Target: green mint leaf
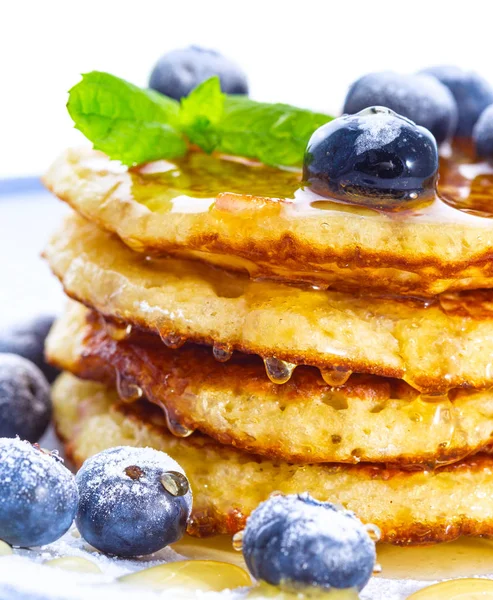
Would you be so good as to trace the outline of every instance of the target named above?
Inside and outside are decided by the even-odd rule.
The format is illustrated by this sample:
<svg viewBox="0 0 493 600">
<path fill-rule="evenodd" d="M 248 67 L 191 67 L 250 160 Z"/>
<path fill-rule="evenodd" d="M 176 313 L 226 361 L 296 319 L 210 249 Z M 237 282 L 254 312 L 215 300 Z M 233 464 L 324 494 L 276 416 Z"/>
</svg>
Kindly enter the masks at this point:
<svg viewBox="0 0 493 600">
<path fill-rule="evenodd" d="M 95 149 L 105 152 L 110 158 L 118 160 L 127 165 L 135 165 L 159 159 L 174 158 L 184 155 L 188 148 L 179 127 L 179 103 L 152 90 L 144 90 L 126 81 L 107 73 L 94 71 L 83 75 L 82 81 L 77 84 L 70 90 L 67 107 L 76 127 L 93 143 Z"/>
<path fill-rule="evenodd" d="M 227 154 L 238 155 L 256 159 L 266 164 L 284 166 L 302 165 L 305 150 L 309 139 L 315 130 L 322 125 L 333 119 L 329 115 L 313 112 L 284 104 L 272 104 L 256 102 L 246 97 L 240 96 L 227 96 L 223 115 L 218 125 L 219 142 L 216 147 L 217 150 Z"/>
<path fill-rule="evenodd" d="M 200 84 L 185 98 L 181 99 L 180 119 L 183 130 L 189 138 L 190 142 L 197 145 L 206 152 L 210 153 L 219 145 L 219 134 L 217 128 L 223 115 L 224 109 L 225 95 L 221 91 L 219 76 L 214 76 Z"/>
</svg>

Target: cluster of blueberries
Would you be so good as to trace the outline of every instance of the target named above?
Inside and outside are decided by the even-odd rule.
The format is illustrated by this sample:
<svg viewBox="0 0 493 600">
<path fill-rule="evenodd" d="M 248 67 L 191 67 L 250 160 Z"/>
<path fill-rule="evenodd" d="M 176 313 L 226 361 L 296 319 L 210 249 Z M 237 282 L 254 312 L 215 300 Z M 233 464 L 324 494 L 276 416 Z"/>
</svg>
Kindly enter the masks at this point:
<svg viewBox="0 0 493 600">
<path fill-rule="evenodd" d="M 118 447 L 103 451 L 87 460 L 75 477 L 64 465 L 57 453 L 49 452 L 18 438 L 0 438 L 0 483 L 2 490 L 0 497 L 0 539 L 14 546 L 27 547 L 44 545 L 55 541 L 68 531 L 74 520 L 83 538 L 100 551 L 117 556 L 130 557 L 153 553 L 178 540 L 183 536 L 191 510 L 192 498 L 188 483 L 179 465 L 166 454 L 149 448 Z"/>
<path fill-rule="evenodd" d="M 44 450 L 37 443 L 52 417 L 49 384 L 57 375 L 56 370 L 45 363 L 43 353 L 44 341 L 53 321 L 53 317 L 43 317 L 0 333 L 0 512 L 0 539 L 14 546 L 35 547 L 54 542 L 68 531 L 74 520 L 83 539 L 102 552 L 113 556 L 132 557 L 151 554 L 177 541 L 184 535 L 192 506 L 192 495 L 188 481 L 181 467 L 165 453 L 149 448 L 118 447 L 105 450 L 87 460 L 75 477 L 64 465 L 57 453 Z M 275 495 L 260 505 L 248 519 L 243 540 L 243 553 L 250 571 L 257 579 L 289 589 L 309 586 L 362 589 L 371 576 L 375 562 L 375 545 L 367 530 L 353 514 L 328 503 L 317 502 L 308 496 L 285 496 Z"/>
<path fill-rule="evenodd" d="M 493 159 L 493 88 L 478 74 L 450 66 L 438 66 L 408 75 L 391 72 L 378 72 L 365 75 L 352 84 L 346 96 L 342 116 L 317 130 L 308 144 L 304 162 L 304 179 L 313 190 L 321 195 L 383 210 L 394 210 L 434 195 L 438 169 L 438 146 L 452 138 L 472 138 L 477 157 Z M 150 87 L 177 100 L 186 95 L 199 83 L 214 75 L 218 75 L 224 92 L 231 94 L 248 94 L 248 83 L 244 72 L 230 60 L 215 51 L 194 46 L 166 53 L 156 64 L 149 81 Z"/>
</svg>

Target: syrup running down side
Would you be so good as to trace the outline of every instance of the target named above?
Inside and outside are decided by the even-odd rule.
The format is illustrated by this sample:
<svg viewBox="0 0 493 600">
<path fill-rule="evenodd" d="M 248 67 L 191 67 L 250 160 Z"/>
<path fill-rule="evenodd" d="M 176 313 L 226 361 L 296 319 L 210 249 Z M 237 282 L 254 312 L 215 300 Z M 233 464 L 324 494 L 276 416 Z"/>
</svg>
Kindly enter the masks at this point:
<svg viewBox="0 0 493 600">
<path fill-rule="evenodd" d="M 215 357 L 225 361 L 233 350 L 263 357 L 273 381 L 287 381 L 295 365 L 305 364 L 320 368 L 328 385 L 340 386 L 350 371 L 403 379 L 425 394 L 442 394 L 456 387 L 485 389 L 493 385 L 493 291 L 487 290 L 447 293 L 432 299 L 386 296 L 379 297 L 322 290 L 300 285 L 286 285 L 270 281 L 256 281 L 196 262 L 165 258 L 148 258 L 132 251 L 116 238 L 73 214 L 54 235 L 45 252 L 51 267 L 62 282 L 67 293 L 116 323 L 110 336 L 124 337 L 129 333 L 128 324 L 136 330 L 160 335 L 164 346 L 177 348 L 187 340 L 216 348 Z"/>
<path fill-rule="evenodd" d="M 272 384 L 265 375 L 260 358 L 237 353 L 226 363 L 216 361 L 209 347 L 188 345 L 178 350 L 165 348 L 157 336 L 136 331 L 128 340 L 115 341 L 101 325 L 100 317 L 73 303 L 69 312 L 55 324 L 47 344 L 47 356 L 57 366 L 85 378 L 114 383 L 123 403 L 136 402 L 142 396 L 162 409 L 167 419 L 167 426 L 175 436 L 186 437 L 195 429 L 226 445 L 230 445 L 260 455 L 279 458 L 291 463 L 311 463 L 342 462 L 346 463 L 375 462 L 416 470 L 426 470 L 455 462 L 490 445 L 493 441 L 493 392 L 489 390 L 454 390 L 442 395 L 421 394 L 403 381 L 355 374 L 338 387 L 325 383 L 314 368 L 300 367 L 284 385 Z M 284 373 L 276 372 L 276 383 Z M 336 372 L 337 377 L 345 377 L 346 373 Z"/>
</svg>

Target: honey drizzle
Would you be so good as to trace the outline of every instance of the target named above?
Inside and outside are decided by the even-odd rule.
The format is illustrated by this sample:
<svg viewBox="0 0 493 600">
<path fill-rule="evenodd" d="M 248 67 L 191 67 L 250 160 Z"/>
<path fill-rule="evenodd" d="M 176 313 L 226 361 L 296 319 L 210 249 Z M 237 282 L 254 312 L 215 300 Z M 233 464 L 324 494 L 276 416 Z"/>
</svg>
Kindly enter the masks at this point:
<svg viewBox="0 0 493 600">
<path fill-rule="evenodd" d="M 352 370 L 340 369 L 333 369 L 331 370 L 320 370 L 322 377 L 327 384 L 333 387 L 339 387 L 345 384 L 348 380 L 352 374 Z"/>
<path fill-rule="evenodd" d="M 118 394 L 123 403 L 131 403 L 135 402 L 143 397 L 143 389 L 135 383 L 130 382 L 123 377 L 119 371 L 117 371 L 116 376 L 116 386 Z"/>
<path fill-rule="evenodd" d="M 184 438 L 188 437 L 194 433 L 194 430 L 179 422 L 163 402 L 159 402 L 159 405 L 163 411 L 166 421 L 167 428 L 174 437 Z"/>
<path fill-rule="evenodd" d="M 267 375 L 272 382 L 278 384 L 283 384 L 289 381 L 297 365 L 274 357 L 268 357 L 263 359 Z"/>
<path fill-rule="evenodd" d="M 234 534 L 232 540 L 232 545 L 234 550 L 240 552 L 243 548 L 243 544 L 244 530 L 241 530 Z"/>
<path fill-rule="evenodd" d="M 233 352 L 230 346 L 223 344 L 216 344 L 216 342 L 213 346 L 213 355 L 215 359 L 219 362 L 226 362 L 231 359 Z"/>
<path fill-rule="evenodd" d="M 325 211 L 349 212 L 361 215 L 381 214 L 393 218 L 414 218 L 432 220 L 461 220 L 476 216 L 483 220 L 493 216 L 493 167 L 487 163 L 476 161 L 472 144 L 462 141 L 455 141 L 449 157 L 443 153 L 440 159 L 439 180 L 436 193 L 432 199 L 422 203 L 406 204 L 394 211 L 377 210 L 363 203 L 359 205 L 341 198 L 327 198 L 316 193 L 303 184 L 300 170 L 267 167 L 255 161 L 233 156 L 211 156 L 195 151 L 190 152 L 183 158 L 170 161 L 158 161 L 137 167 L 128 172 L 131 198 L 155 212 L 198 213 L 210 211 L 228 212 L 242 210 L 249 214 L 256 199 L 261 200 L 255 210 L 270 211 L 286 207 L 290 216 L 316 214 Z M 138 240 L 128 240 L 129 245 L 139 244 Z M 248 203 L 242 199 L 248 197 Z"/>
<path fill-rule="evenodd" d="M 186 337 L 176 333 L 163 333 L 159 330 L 159 335 L 163 343 L 169 348 L 173 349 L 177 349 L 183 346 L 186 341 Z"/>
<path fill-rule="evenodd" d="M 118 323 L 108 320 L 104 320 L 104 326 L 106 331 L 111 338 L 116 341 L 122 341 L 129 338 L 132 332 L 132 325 L 124 323 Z"/>
</svg>

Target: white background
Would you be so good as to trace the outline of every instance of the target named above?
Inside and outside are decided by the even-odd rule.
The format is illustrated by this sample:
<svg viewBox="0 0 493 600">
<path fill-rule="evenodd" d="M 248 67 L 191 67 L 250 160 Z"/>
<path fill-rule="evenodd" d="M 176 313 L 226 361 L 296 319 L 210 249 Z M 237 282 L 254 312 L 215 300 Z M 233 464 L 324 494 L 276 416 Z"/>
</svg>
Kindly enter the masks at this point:
<svg viewBox="0 0 493 600">
<path fill-rule="evenodd" d="M 432 64 L 448 63 L 476 69 L 493 82 L 493 5 L 486 0 L 448 1 L 438 0 L 353 1 L 203 0 L 132 0 L 0 0 L 0 173 L 0 177 L 40 173 L 63 147 L 80 142 L 79 134 L 73 130 L 65 108 L 67 90 L 79 80 L 79 73 L 96 69 L 109 71 L 140 85 L 146 85 L 149 72 L 158 56 L 168 50 L 194 43 L 219 49 L 242 65 L 249 76 L 252 96 L 259 100 L 288 102 L 328 112 L 340 112 L 347 86 L 362 73 L 390 68 L 408 73 Z"/>
</svg>

